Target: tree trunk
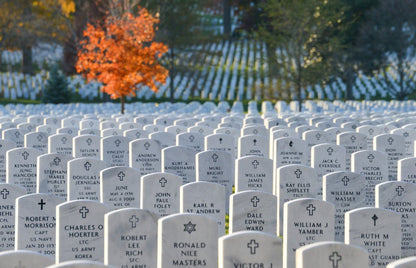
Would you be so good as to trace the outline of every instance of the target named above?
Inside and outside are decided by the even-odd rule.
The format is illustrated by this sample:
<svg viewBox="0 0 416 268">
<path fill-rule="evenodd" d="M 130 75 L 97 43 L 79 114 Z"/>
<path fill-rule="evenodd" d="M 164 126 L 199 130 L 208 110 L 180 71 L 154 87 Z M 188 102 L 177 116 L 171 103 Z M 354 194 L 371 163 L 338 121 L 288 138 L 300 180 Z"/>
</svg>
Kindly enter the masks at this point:
<svg viewBox="0 0 416 268">
<path fill-rule="evenodd" d="M 230 0 L 223 0 L 223 29 L 224 35 L 227 39 L 230 38 L 231 34 L 231 9 Z"/>
<path fill-rule="evenodd" d="M 266 42 L 266 55 L 268 67 L 268 75 L 270 83 L 269 90 L 269 98 L 274 98 L 274 91 L 279 89 L 273 87 L 273 82 L 272 84 L 273 79 L 278 77 L 279 75 L 279 70 L 277 62 L 277 58 L 276 51 L 277 47 L 272 45 L 268 42 Z"/>
<path fill-rule="evenodd" d="M 174 95 L 174 81 L 176 73 L 175 74 L 176 69 L 175 71 L 174 54 L 174 49 L 172 46 L 170 49 L 170 55 L 169 53 L 170 61 L 170 68 L 169 72 L 170 80 L 170 99 L 171 103 L 173 103 L 175 102 Z"/>
<path fill-rule="evenodd" d="M 63 62 L 62 66 L 63 72 L 67 75 L 72 75 L 76 74 L 76 70 L 75 65 L 76 67 L 77 58 L 76 41 L 72 37 L 66 41 L 63 48 Z"/>
<path fill-rule="evenodd" d="M 298 102 L 299 108 L 299 112 L 303 111 L 302 110 L 302 78 L 302 68 L 301 61 L 300 57 L 297 57 L 297 69 L 298 75 L 296 83 L 297 90 Z"/>
<path fill-rule="evenodd" d="M 22 70 L 23 74 L 26 74 L 33 75 L 34 71 L 33 73 L 32 53 L 32 47 L 29 45 L 24 45 L 22 48 L 23 59 L 22 60 Z"/>
<path fill-rule="evenodd" d="M 353 100 L 353 86 L 355 75 L 354 77 L 354 72 L 352 69 L 352 67 L 348 67 L 346 71 L 346 84 L 345 99 L 348 100 Z"/>
<path fill-rule="evenodd" d="M 124 114 L 125 112 L 125 96 L 121 96 L 120 98 L 121 108 L 121 114 Z"/>
<path fill-rule="evenodd" d="M 400 91 L 396 96 L 398 100 L 403 100 L 405 99 L 407 94 L 406 94 L 404 82 L 404 76 L 403 61 L 401 57 L 399 55 L 398 60 L 398 65 L 399 83 Z"/>
</svg>

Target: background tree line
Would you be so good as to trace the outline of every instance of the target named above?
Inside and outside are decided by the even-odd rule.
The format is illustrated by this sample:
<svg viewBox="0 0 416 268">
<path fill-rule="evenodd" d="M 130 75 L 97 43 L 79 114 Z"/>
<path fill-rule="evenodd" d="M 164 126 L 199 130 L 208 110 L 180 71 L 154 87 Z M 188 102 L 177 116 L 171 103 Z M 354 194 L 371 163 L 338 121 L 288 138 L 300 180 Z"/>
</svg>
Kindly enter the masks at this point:
<svg viewBox="0 0 416 268">
<path fill-rule="evenodd" d="M 386 83 L 391 83 L 387 74 L 388 69 L 394 69 L 398 76 L 399 87 L 390 87 L 390 95 L 398 99 L 407 99 L 415 90 L 413 84 L 415 72 L 412 64 L 416 56 L 415 42 L 416 34 L 416 16 L 412 15 L 416 5 L 416 0 L 225 0 L 66 0 L 18 0 L 14 1 L 0 0 L 0 50 L 11 49 L 18 49 L 23 51 L 22 73 L 33 73 L 31 47 L 40 42 L 58 43 L 63 46 L 62 68 L 67 75 L 75 74 L 78 45 L 87 24 L 99 24 L 110 14 L 133 12 L 141 5 L 160 18 L 155 41 L 166 43 L 170 50 L 162 59 L 163 65 L 169 70 L 171 87 L 170 95 L 173 100 L 173 80 L 178 73 L 187 73 L 196 79 L 193 73 L 198 64 L 189 64 L 189 53 L 194 54 L 193 63 L 201 62 L 209 52 L 199 49 L 204 43 L 222 39 L 249 38 L 258 39 L 266 44 L 269 77 L 283 77 L 290 82 L 288 89 L 297 100 L 302 101 L 306 87 L 320 81 L 329 81 L 339 76 L 346 85 L 345 99 L 352 99 L 353 84 L 358 75 L 382 73 Z M 223 35 L 215 35 L 207 24 L 207 15 L 214 11 L 222 16 Z M 277 50 L 284 51 L 291 57 L 291 61 L 281 62 L 276 55 Z M 233 19 L 238 16 L 238 25 L 233 25 Z"/>
</svg>

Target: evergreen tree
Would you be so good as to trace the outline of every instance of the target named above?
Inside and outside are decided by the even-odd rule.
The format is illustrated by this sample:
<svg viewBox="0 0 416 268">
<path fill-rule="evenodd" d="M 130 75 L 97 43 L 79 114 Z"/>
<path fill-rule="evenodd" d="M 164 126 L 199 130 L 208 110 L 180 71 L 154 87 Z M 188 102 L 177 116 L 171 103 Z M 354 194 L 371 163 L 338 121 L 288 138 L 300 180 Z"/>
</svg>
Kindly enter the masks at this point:
<svg viewBox="0 0 416 268">
<path fill-rule="evenodd" d="M 49 79 L 47 81 L 43 94 L 42 101 L 45 103 L 70 103 L 70 93 L 68 89 L 68 84 L 66 76 L 60 72 L 58 66 L 55 65 L 51 70 Z"/>
</svg>

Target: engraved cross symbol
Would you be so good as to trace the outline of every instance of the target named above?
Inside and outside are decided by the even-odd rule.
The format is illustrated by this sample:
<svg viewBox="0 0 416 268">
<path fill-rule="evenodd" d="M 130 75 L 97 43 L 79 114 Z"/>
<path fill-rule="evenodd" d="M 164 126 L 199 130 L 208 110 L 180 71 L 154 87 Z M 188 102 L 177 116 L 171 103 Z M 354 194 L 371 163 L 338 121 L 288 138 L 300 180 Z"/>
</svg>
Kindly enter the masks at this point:
<svg viewBox="0 0 416 268">
<path fill-rule="evenodd" d="M 394 141 L 395 140 L 391 137 L 390 136 L 387 140 L 390 146 L 391 144 L 392 146 L 392 144 Z"/>
<path fill-rule="evenodd" d="M 334 151 L 335 150 L 331 147 L 330 146 L 327 150 L 329 156 L 331 156 Z"/>
<path fill-rule="evenodd" d="M 256 168 L 257 170 L 257 166 L 259 165 L 259 162 L 256 160 L 255 159 L 252 163 L 252 164 L 255 170 Z"/>
<path fill-rule="evenodd" d="M 144 144 L 145 150 L 148 150 L 150 146 L 151 145 L 147 142 L 145 143 Z"/>
<path fill-rule="evenodd" d="M 84 166 L 87 172 L 88 171 L 89 171 L 91 167 L 92 166 L 90 162 L 87 161 L 84 165 Z"/>
<path fill-rule="evenodd" d="M 370 128 L 368 131 L 371 136 L 374 132 L 374 129 Z"/>
<path fill-rule="evenodd" d="M 223 138 L 219 138 L 219 143 L 222 144 Z"/>
<path fill-rule="evenodd" d="M 161 186 L 161 187 L 165 187 L 165 186 L 167 182 L 166 178 L 164 177 L 162 177 L 159 181 L 159 182 Z"/>
<path fill-rule="evenodd" d="M 256 129 L 254 129 L 253 132 L 253 134 L 258 134 L 258 130 Z"/>
<path fill-rule="evenodd" d="M 403 135 L 405 138 L 409 137 L 409 133 L 408 132 L 404 132 Z"/>
<path fill-rule="evenodd" d="M 20 132 L 16 131 L 15 133 L 15 137 L 18 138 L 19 138 L 20 134 Z"/>
<path fill-rule="evenodd" d="M 283 135 L 283 137 L 289 137 L 289 135 L 286 131 Z"/>
<path fill-rule="evenodd" d="M 348 182 L 351 180 L 346 176 L 345 176 L 340 180 L 343 182 L 344 186 L 348 186 Z"/>
<path fill-rule="evenodd" d="M 318 132 L 315 136 L 317 140 L 321 140 L 319 139 L 323 136 L 319 133 Z"/>
<path fill-rule="evenodd" d="M 129 219 L 130 224 L 131 222 L 132 228 L 136 228 L 137 224 L 136 226 L 136 223 L 139 222 L 139 218 L 136 217 L 136 215 L 132 215 Z"/>
<path fill-rule="evenodd" d="M 89 137 L 86 141 L 88 146 L 90 146 L 92 143 L 92 139 L 90 138 Z"/>
<path fill-rule="evenodd" d="M 59 165 L 61 161 L 62 160 L 58 157 L 56 157 L 53 161 L 56 166 L 60 166 Z"/>
<path fill-rule="evenodd" d="M 406 190 L 401 186 L 399 186 L 395 189 L 398 195 L 399 196 L 403 195 L 401 194 Z"/>
<path fill-rule="evenodd" d="M 293 141 L 290 141 L 289 144 L 290 147 L 293 147 Z"/>
<path fill-rule="evenodd" d="M 369 162 L 372 163 L 375 158 L 376 157 L 372 154 L 369 154 L 367 158 L 368 158 Z"/>
<path fill-rule="evenodd" d="M 84 205 L 79 211 L 80 215 L 81 213 L 82 218 L 86 218 L 87 214 L 89 213 L 89 209 L 87 209 Z"/>
<path fill-rule="evenodd" d="M 356 136 L 355 137 L 354 135 L 350 137 L 351 142 L 354 143 L 356 140 L 357 139 Z"/>
<path fill-rule="evenodd" d="M 253 145 L 256 146 L 257 140 L 255 138 L 253 141 Z"/>
<path fill-rule="evenodd" d="M 118 139 L 114 141 L 114 144 L 117 146 L 115 147 L 119 147 L 119 146 L 121 143 L 122 142 Z"/>
<path fill-rule="evenodd" d="M 117 176 L 121 182 L 122 180 L 123 182 L 123 180 L 125 177 L 125 173 L 121 171 L 120 171 Z"/>
<path fill-rule="evenodd" d="M 63 144 L 66 144 L 67 140 L 67 138 L 66 137 L 62 137 L 61 140 Z"/>
<path fill-rule="evenodd" d="M 338 268 L 338 262 L 342 260 L 342 256 L 339 255 L 338 252 L 332 252 L 332 253 L 329 257 L 329 261 L 333 262 L 332 263 L 332 267 L 334 268 Z"/>
<path fill-rule="evenodd" d="M 378 220 L 378 216 L 377 218 L 376 214 L 374 214 L 371 219 L 374 221 L 374 226 L 376 226 L 376 221 Z"/>
<path fill-rule="evenodd" d="M 218 155 L 214 153 L 211 157 L 213 161 L 213 162 L 217 162 L 217 161 L 219 157 Z"/>
<path fill-rule="evenodd" d="M 43 210 L 44 205 L 46 205 L 46 204 L 42 198 L 41 201 L 37 204 L 40 205 L 41 208 L 39 209 Z"/>
<path fill-rule="evenodd" d="M 42 135 L 39 135 L 38 134 L 37 139 L 40 143 L 43 139 L 43 136 Z"/>
<path fill-rule="evenodd" d="M 7 199 L 8 194 L 9 196 L 9 192 L 5 187 L 0 193 L 1 194 L 3 199 Z"/>
<path fill-rule="evenodd" d="M 253 207 L 257 207 L 257 206 L 260 201 L 260 200 L 257 196 L 253 196 L 250 201 L 252 202 Z"/>
<path fill-rule="evenodd" d="M 140 132 L 136 132 L 135 134 L 136 138 L 140 138 L 141 134 Z"/>
<path fill-rule="evenodd" d="M 247 244 L 247 248 L 251 249 L 250 250 L 250 254 L 254 255 L 255 253 L 256 255 L 256 250 L 259 246 L 259 243 L 255 242 L 257 241 L 253 239 Z"/>
<path fill-rule="evenodd" d="M 26 151 L 25 150 L 22 154 L 22 155 L 25 161 L 26 160 L 27 160 L 29 155 L 30 154 Z"/>
<path fill-rule="evenodd" d="M 190 142 L 193 142 L 195 139 L 194 135 L 190 135 L 188 139 L 189 139 Z"/>
<path fill-rule="evenodd" d="M 184 231 L 188 232 L 190 234 L 194 231 L 196 231 L 195 226 L 196 228 L 196 224 L 192 224 L 192 222 L 190 221 L 186 224 L 184 224 Z"/>
<path fill-rule="evenodd" d="M 309 216 L 313 216 L 314 212 L 316 209 L 316 208 L 313 204 L 309 204 L 306 208 L 307 212 L 308 210 Z"/>
<path fill-rule="evenodd" d="M 303 172 L 299 169 L 297 169 L 294 173 L 296 176 L 296 178 L 300 178 L 302 173 Z"/>
</svg>

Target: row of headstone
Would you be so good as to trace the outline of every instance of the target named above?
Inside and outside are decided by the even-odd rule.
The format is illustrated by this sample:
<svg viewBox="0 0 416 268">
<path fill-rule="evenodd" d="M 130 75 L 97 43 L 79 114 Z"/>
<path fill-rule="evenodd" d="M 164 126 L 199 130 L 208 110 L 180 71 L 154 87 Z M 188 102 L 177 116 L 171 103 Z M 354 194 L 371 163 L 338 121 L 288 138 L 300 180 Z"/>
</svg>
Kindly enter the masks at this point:
<svg viewBox="0 0 416 268">
<path fill-rule="evenodd" d="M 345 244 L 357 246 L 364 249 L 362 253 L 348 257 L 348 248 L 353 251 L 358 247 L 346 247 L 338 242 L 339 249 L 324 254 L 329 254 L 327 259 L 322 259 L 323 254 L 314 255 L 318 260 L 307 261 L 297 249 L 316 242 L 334 241 L 335 207 L 328 202 L 306 198 L 286 202 L 284 206 L 284 226 L 283 241 L 274 235 L 256 231 L 242 231 L 223 236 L 218 233 L 218 223 L 212 218 L 201 215 L 185 213 L 167 216 L 160 218 L 155 214 L 147 210 L 128 208 L 111 211 L 108 206 L 94 201 L 76 201 L 64 202 L 58 198 L 46 195 L 42 198 L 34 200 L 29 196 L 24 196 L 17 199 L 18 212 L 23 205 L 25 209 L 17 214 L 16 244 L 15 249 L 34 251 L 51 258 L 55 257 L 55 262 L 59 263 L 74 260 L 87 260 L 101 262 L 119 267 L 131 267 L 131 265 L 146 265 L 150 267 L 197 266 L 216 267 L 218 251 L 220 267 L 244 267 L 245 263 L 269 265 L 263 267 L 293 267 L 297 265 L 325 262 L 324 267 L 337 267 L 337 263 L 347 267 L 355 263 L 362 265 L 357 267 L 384 267 L 389 263 L 406 256 L 401 249 L 401 232 L 399 227 L 402 215 L 386 209 L 369 207 L 354 209 L 345 214 Z"/>
</svg>

